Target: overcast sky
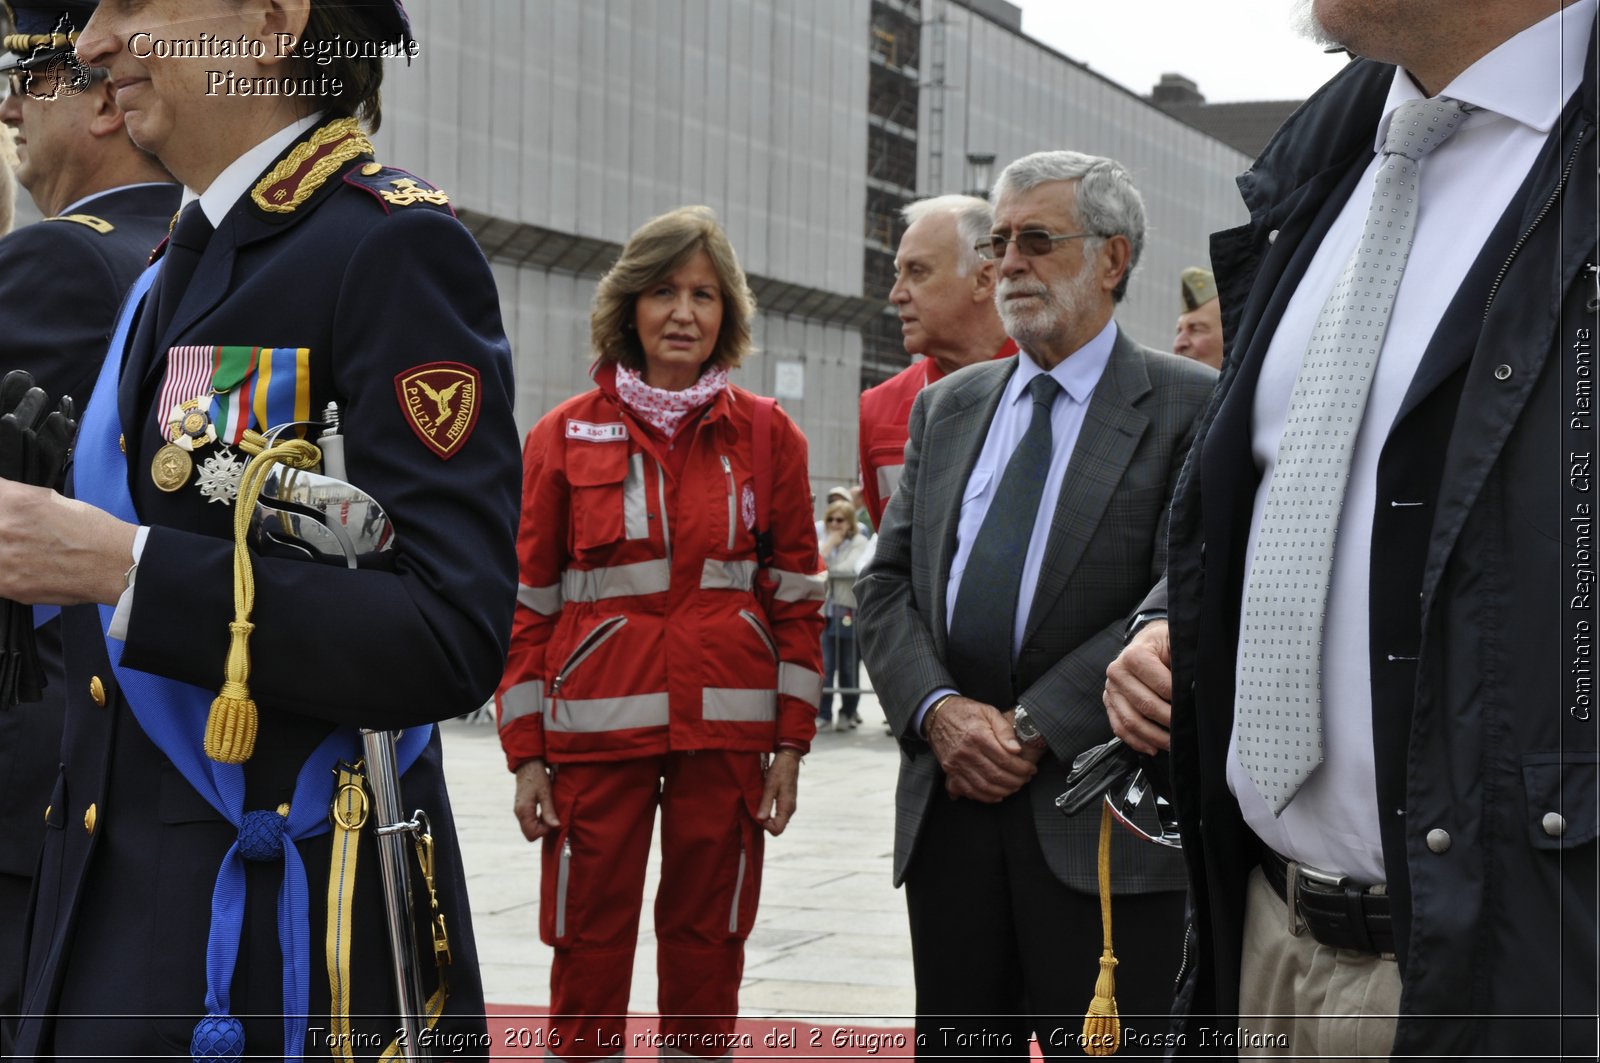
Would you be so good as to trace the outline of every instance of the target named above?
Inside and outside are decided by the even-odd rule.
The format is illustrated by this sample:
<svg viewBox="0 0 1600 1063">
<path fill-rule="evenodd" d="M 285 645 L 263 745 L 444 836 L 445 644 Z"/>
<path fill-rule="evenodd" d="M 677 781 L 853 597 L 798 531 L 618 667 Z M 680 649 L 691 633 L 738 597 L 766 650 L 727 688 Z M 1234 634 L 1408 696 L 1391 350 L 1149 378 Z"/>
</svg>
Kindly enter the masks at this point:
<svg viewBox="0 0 1600 1063">
<path fill-rule="evenodd" d="M 1163 72 L 1177 72 L 1191 78 L 1210 102 L 1305 98 L 1341 68 L 1344 56 L 1330 56 L 1289 29 L 1291 0 L 1011 0 L 1022 9 L 1025 33 L 1141 94 L 1147 94 Z"/>
</svg>

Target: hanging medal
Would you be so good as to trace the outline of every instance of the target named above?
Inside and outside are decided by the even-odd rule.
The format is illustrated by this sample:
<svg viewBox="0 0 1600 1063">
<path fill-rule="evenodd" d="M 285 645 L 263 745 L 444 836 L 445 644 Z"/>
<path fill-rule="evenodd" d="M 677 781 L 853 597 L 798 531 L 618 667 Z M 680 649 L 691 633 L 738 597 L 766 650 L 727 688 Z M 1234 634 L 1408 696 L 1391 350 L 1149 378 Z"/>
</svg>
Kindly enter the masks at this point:
<svg viewBox="0 0 1600 1063">
<path fill-rule="evenodd" d="M 158 394 L 157 409 L 167 412 L 157 426 L 163 441 L 151 463 L 151 477 L 158 489 L 171 493 L 183 487 L 194 473 L 193 452 L 214 442 L 216 436 L 204 399 L 210 390 L 209 381 L 212 374 L 211 347 L 175 347 L 168 350 L 165 373 Z"/>
<path fill-rule="evenodd" d="M 209 501 L 226 505 L 232 503 L 237 496 L 245 467 L 245 462 L 236 457 L 230 447 L 224 443 L 200 464 L 196 484 L 201 494 Z"/>
</svg>

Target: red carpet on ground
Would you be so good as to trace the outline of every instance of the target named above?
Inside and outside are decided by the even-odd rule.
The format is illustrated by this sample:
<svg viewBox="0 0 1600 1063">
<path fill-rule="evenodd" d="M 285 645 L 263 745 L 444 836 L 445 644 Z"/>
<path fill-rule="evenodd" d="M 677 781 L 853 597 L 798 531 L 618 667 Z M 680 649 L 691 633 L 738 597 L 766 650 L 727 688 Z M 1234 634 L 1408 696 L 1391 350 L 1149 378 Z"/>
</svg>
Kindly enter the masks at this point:
<svg viewBox="0 0 1600 1063">
<path fill-rule="evenodd" d="M 817 1019 L 786 1017 L 737 1019 L 731 1050 L 735 1060 L 769 1060 L 799 1063 L 808 1060 L 862 1060 L 909 1059 L 915 1055 L 914 1032 L 909 1017 L 903 1026 L 854 1025 L 835 1016 Z M 490 1004 L 487 1009 L 494 1061 L 541 1059 L 547 1055 L 548 1009 Z M 622 1044 L 615 1048 L 628 1059 L 658 1059 L 663 1045 L 655 1015 L 630 1015 Z M 1032 1059 L 1041 1058 L 1037 1043 L 1030 1045 Z"/>
<path fill-rule="evenodd" d="M 735 1059 L 801 1061 L 816 1059 L 896 1059 L 913 1057 L 914 1034 L 909 1023 L 902 1027 L 854 1026 L 833 1017 L 823 1020 L 772 1017 L 738 1019 L 731 1048 Z M 545 1057 L 548 1031 L 547 1009 L 507 1005 L 489 1005 L 488 1014 L 494 1061 L 537 1059 Z M 620 1052 L 630 1059 L 657 1059 L 662 1045 L 657 1018 L 651 1015 L 630 1015 Z"/>
</svg>

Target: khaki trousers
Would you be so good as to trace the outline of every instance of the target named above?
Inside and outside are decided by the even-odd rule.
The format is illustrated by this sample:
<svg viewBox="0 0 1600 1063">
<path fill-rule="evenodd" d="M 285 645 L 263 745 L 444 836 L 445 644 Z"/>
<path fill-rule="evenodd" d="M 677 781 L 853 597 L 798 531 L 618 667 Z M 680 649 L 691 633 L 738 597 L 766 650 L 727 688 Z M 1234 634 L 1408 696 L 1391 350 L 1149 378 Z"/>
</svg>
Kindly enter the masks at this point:
<svg viewBox="0 0 1600 1063">
<path fill-rule="evenodd" d="M 1252 871 L 1248 881 L 1240 988 L 1239 1056 L 1308 1059 L 1387 1059 L 1392 1048 L 1400 995 L 1400 978 L 1396 959 L 1321 945 L 1305 929 L 1293 934 L 1289 909 L 1283 897 L 1276 895 L 1259 867 Z"/>
</svg>

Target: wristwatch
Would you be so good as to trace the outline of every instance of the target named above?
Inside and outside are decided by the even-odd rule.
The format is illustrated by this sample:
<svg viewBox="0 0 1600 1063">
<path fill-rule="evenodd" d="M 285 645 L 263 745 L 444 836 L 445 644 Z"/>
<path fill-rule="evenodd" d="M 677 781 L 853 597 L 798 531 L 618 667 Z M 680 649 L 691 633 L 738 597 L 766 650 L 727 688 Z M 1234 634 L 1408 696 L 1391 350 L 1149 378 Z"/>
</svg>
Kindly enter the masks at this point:
<svg viewBox="0 0 1600 1063">
<path fill-rule="evenodd" d="M 1027 745 L 1034 743 L 1042 738 L 1042 733 L 1025 708 L 1019 704 L 1014 709 L 1013 723 L 1015 735 L 1020 743 Z"/>
<path fill-rule="evenodd" d="M 1167 620 L 1168 612 L 1164 609 L 1153 609 L 1139 612 L 1128 625 L 1124 637 L 1125 644 L 1133 639 L 1143 627 L 1156 620 Z"/>
</svg>

